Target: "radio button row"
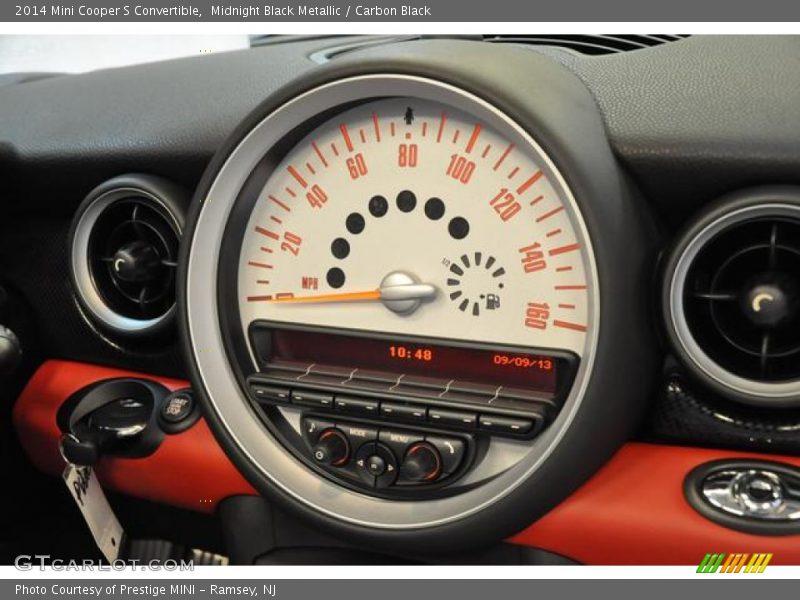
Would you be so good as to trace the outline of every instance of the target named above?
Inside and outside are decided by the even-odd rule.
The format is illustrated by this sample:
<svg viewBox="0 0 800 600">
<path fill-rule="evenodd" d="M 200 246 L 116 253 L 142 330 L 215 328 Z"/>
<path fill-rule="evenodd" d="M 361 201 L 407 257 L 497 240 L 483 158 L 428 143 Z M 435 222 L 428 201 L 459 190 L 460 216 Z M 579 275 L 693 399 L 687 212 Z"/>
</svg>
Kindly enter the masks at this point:
<svg viewBox="0 0 800 600">
<path fill-rule="evenodd" d="M 259 403 L 284 405 L 291 403 L 327 412 L 332 410 L 366 418 L 381 417 L 387 419 L 412 423 L 428 423 L 444 427 L 451 427 L 468 430 L 477 429 L 488 433 L 518 437 L 532 437 L 538 434 L 551 419 L 553 407 L 547 403 L 513 400 L 500 396 L 473 411 L 466 406 L 460 392 L 450 392 L 436 399 L 455 402 L 465 407 L 443 408 L 410 402 L 390 401 L 352 396 L 338 396 L 326 391 L 284 387 L 267 382 L 251 381 L 249 387 L 252 395 Z"/>
</svg>

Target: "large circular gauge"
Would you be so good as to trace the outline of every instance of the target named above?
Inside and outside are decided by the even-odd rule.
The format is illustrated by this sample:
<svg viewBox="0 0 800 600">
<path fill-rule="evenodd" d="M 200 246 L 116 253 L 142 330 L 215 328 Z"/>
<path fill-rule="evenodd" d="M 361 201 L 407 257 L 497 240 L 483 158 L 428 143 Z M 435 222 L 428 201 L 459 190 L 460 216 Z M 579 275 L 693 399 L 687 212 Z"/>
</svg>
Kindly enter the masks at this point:
<svg viewBox="0 0 800 600">
<path fill-rule="evenodd" d="M 641 312 L 631 309 L 640 272 L 619 242 L 622 230 L 630 230 L 629 250 L 642 243 L 604 138 L 599 116 L 583 86 L 561 73 L 545 73 L 562 96 L 581 108 L 573 123 L 547 90 L 525 101 L 542 110 L 535 119 L 510 117 L 518 101 L 500 106 L 463 87 L 409 72 L 362 74 L 313 78 L 299 91 L 278 96 L 255 111 L 217 156 L 199 190 L 182 282 L 184 324 L 195 380 L 212 428 L 235 462 L 261 491 L 292 509 L 338 531 L 379 541 L 444 541 L 445 530 L 472 542 L 510 533 L 577 485 L 614 450 L 640 411 L 620 412 L 638 388 L 642 373 L 596 375 L 597 364 L 625 368 L 628 348 L 639 352 Z M 542 137 L 558 155 L 557 161 L 530 131 L 536 119 L 548 120 Z M 581 188 L 578 194 L 559 166 L 573 164 L 569 177 Z M 613 285 L 621 296 L 604 299 L 604 285 Z M 577 152 L 567 160 L 564 141 Z M 604 227 L 610 238 L 594 235 Z"/>
<path fill-rule="evenodd" d="M 404 96 L 366 102 L 330 117 L 303 136 L 266 179 L 247 223 L 238 264 L 238 295 L 243 329 L 258 319 L 298 324 L 564 350 L 584 355 L 590 335 L 593 300 L 591 247 L 570 194 L 542 151 L 513 125 L 494 112 L 474 114 L 440 101 Z"/>
</svg>

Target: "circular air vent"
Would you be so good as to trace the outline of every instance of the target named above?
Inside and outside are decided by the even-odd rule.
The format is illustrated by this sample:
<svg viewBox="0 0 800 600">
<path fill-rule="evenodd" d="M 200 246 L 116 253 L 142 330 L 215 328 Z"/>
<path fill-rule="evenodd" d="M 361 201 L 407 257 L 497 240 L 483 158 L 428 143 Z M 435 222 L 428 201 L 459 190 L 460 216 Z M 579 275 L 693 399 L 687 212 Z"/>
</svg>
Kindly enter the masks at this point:
<svg viewBox="0 0 800 600">
<path fill-rule="evenodd" d="M 729 197 L 716 204 L 682 234 L 667 261 L 664 296 L 667 330 L 680 358 L 697 375 L 729 397 L 749 403 L 782 406 L 800 405 L 800 189 L 781 188 L 760 190 Z"/>
<path fill-rule="evenodd" d="M 137 335 L 157 333 L 173 321 L 175 310 L 175 285 L 178 255 L 188 197 L 183 190 L 163 179 L 144 175 L 129 175 L 112 179 L 93 190 L 81 205 L 74 220 L 71 233 L 71 266 L 73 283 L 80 303 L 100 325 L 116 333 Z"/>
</svg>

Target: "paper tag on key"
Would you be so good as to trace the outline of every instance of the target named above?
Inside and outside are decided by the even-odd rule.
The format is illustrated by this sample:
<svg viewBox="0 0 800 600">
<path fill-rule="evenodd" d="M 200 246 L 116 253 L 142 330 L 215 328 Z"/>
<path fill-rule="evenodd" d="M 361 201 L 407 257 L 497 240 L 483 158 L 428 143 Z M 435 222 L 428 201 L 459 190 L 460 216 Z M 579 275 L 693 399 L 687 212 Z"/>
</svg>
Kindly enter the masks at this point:
<svg viewBox="0 0 800 600">
<path fill-rule="evenodd" d="M 108 502 L 106 497 L 92 468 L 68 464 L 63 474 L 63 478 L 90 529 L 96 543 L 107 560 L 112 562 L 118 559 L 124 534 L 123 530 Z"/>
</svg>

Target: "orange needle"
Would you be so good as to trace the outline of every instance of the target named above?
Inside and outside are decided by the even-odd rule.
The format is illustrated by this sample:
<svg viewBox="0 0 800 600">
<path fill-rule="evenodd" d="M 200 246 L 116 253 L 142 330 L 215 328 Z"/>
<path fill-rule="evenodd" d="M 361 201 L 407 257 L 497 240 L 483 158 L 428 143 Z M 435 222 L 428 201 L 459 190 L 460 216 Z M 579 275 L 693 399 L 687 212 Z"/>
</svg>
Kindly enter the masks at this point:
<svg viewBox="0 0 800 600">
<path fill-rule="evenodd" d="M 373 290 L 351 292 L 297 296 L 283 296 L 274 298 L 266 301 L 272 303 L 288 303 L 292 304 L 309 303 L 330 303 L 376 301 L 381 301 L 386 308 L 400 314 L 412 312 L 418 308 L 422 301 L 434 299 L 438 289 L 433 285 L 417 282 L 412 276 L 399 271 L 388 274 L 383 280 L 380 288 Z"/>
<path fill-rule="evenodd" d="M 274 298 L 268 302 L 275 303 L 328 303 L 358 301 L 367 301 L 380 300 L 382 296 L 380 289 L 379 290 L 366 291 L 326 294 Z"/>
</svg>

